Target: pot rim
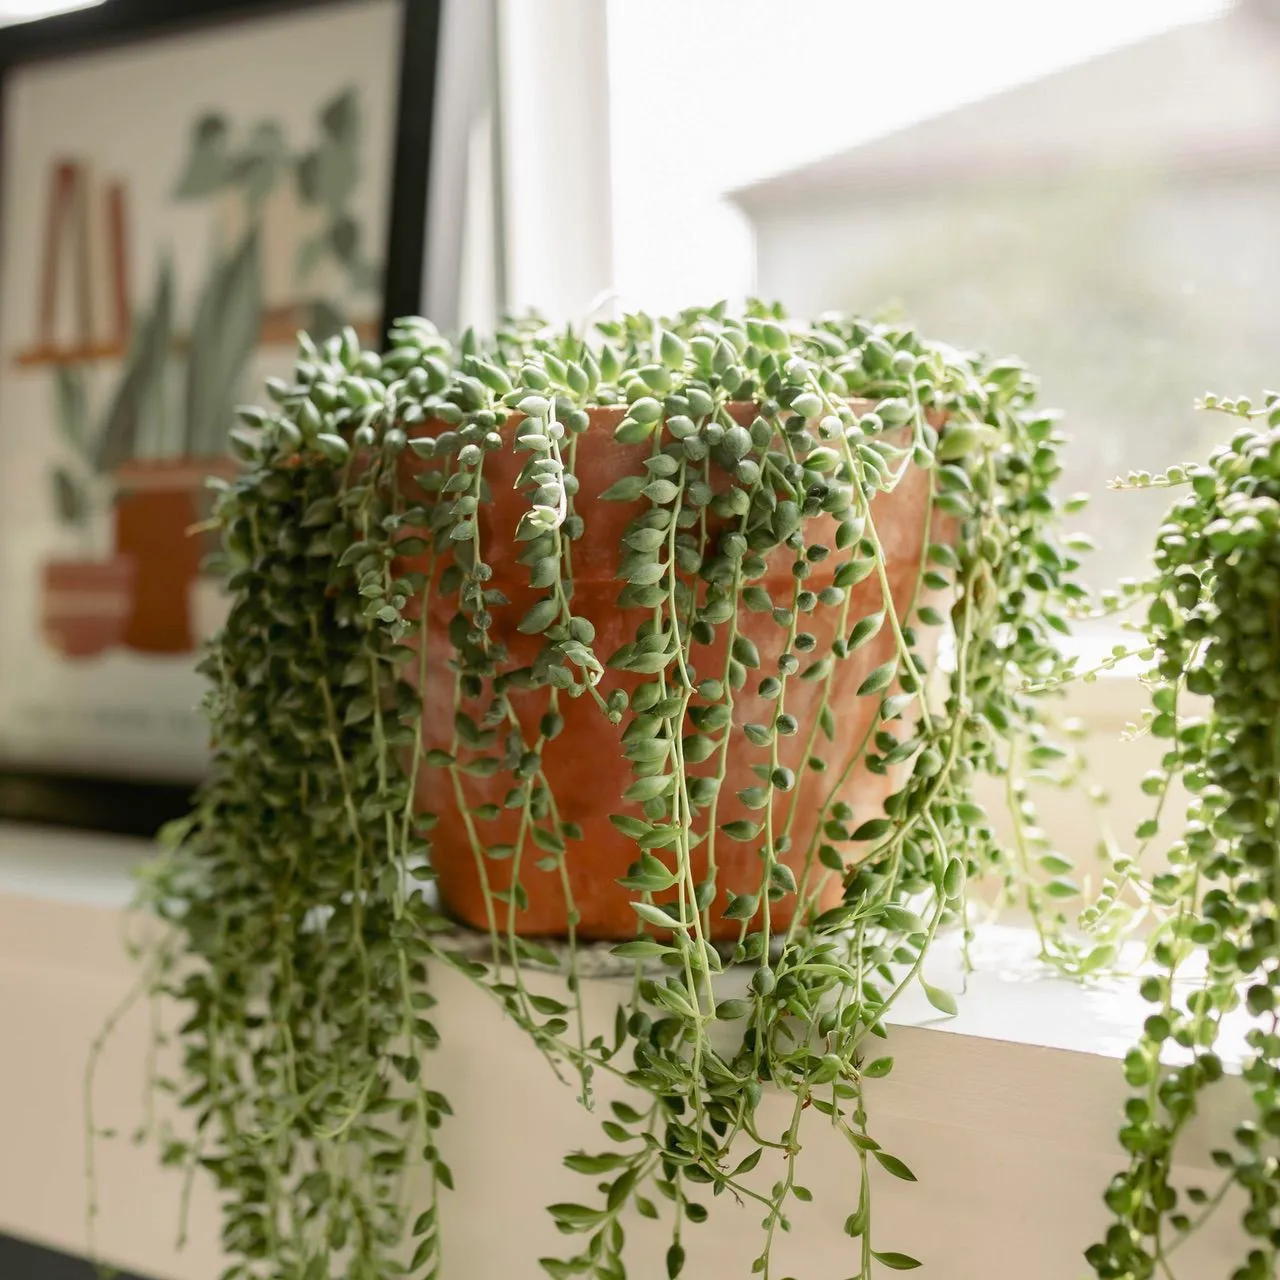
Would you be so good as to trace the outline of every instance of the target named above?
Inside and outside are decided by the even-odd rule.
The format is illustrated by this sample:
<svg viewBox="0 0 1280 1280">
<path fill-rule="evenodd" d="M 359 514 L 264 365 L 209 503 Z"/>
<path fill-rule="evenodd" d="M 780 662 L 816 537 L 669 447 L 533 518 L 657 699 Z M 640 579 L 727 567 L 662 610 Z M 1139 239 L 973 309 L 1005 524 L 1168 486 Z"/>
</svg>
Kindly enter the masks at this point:
<svg viewBox="0 0 1280 1280">
<path fill-rule="evenodd" d="M 73 572 L 95 575 L 103 582 L 116 580 L 125 576 L 132 576 L 136 569 L 135 558 L 131 555 L 116 555 L 107 558 L 91 559 L 79 559 L 66 556 L 49 558 L 42 561 L 40 566 L 42 577 L 47 577 L 54 572 Z"/>
<path fill-rule="evenodd" d="M 579 406 L 589 415 L 592 425 L 615 425 L 625 417 L 629 406 L 624 404 Z M 723 405 L 733 419 L 741 425 L 748 425 L 759 411 L 759 404 L 754 400 L 729 400 Z M 877 400 L 855 396 L 844 402 L 860 414 L 870 413 L 888 396 Z M 407 428 L 409 438 L 420 438 L 434 425 L 449 425 L 437 418 L 428 418 Z M 925 416 L 930 425 L 941 431 L 951 416 L 949 412 L 927 408 Z M 506 420 L 496 429 L 504 430 L 524 420 L 525 416 L 515 409 L 509 409 Z"/>
<path fill-rule="evenodd" d="M 146 459 L 130 459 L 111 471 L 111 478 L 118 488 L 134 492 L 202 489 L 209 477 L 229 479 L 238 474 L 240 468 L 234 460 L 221 455 Z"/>
</svg>

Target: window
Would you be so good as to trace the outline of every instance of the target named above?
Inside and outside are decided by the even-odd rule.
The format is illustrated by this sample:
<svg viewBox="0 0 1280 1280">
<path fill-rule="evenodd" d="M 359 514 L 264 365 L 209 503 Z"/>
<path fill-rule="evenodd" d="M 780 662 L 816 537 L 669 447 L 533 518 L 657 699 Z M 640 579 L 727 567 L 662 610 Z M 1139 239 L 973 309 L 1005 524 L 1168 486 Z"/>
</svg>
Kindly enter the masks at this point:
<svg viewBox="0 0 1280 1280">
<path fill-rule="evenodd" d="M 614 281 L 625 305 L 659 309 L 756 291 L 807 314 L 834 307 L 908 314 L 930 335 L 1022 357 L 1043 379 L 1045 402 L 1065 410 L 1072 439 L 1066 485 L 1096 494 L 1085 526 L 1103 548 L 1093 572 L 1099 584 L 1142 570 L 1165 494 L 1106 493 L 1114 475 L 1200 456 L 1231 425 L 1192 408 L 1203 391 L 1257 394 L 1280 369 L 1280 4 L 1273 0 L 1082 0 L 1070 6 L 1026 6 L 1014 0 L 906 0 L 876 5 L 858 0 L 797 0 L 784 8 L 760 0 L 610 0 L 608 30 Z"/>
</svg>

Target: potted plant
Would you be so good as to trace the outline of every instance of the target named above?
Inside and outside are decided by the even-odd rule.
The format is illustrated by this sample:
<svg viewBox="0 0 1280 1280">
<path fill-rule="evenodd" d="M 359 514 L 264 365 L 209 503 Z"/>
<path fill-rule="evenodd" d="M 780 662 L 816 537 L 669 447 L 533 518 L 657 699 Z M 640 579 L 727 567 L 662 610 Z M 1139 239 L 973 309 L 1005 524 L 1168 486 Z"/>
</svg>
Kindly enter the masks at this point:
<svg viewBox="0 0 1280 1280">
<path fill-rule="evenodd" d="M 1205 407 L 1240 417 L 1239 429 L 1205 464 L 1171 468 L 1164 476 L 1133 475 L 1122 487 L 1186 487 L 1170 508 L 1157 536 L 1153 575 L 1137 599 L 1147 604 L 1140 645 L 1150 661 L 1151 710 L 1145 727 L 1166 746 L 1160 769 L 1143 783 L 1157 807 L 1138 830 L 1139 851 L 1119 865 L 1106 897 L 1115 902 L 1133 884 L 1163 913 L 1140 990 L 1150 1007 L 1141 1038 L 1124 1060 L 1125 1079 L 1133 1089 L 1119 1136 L 1127 1166 L 1112 1179 L 1104 1197 L 1115 1221 L 1086 1256 L 1101 1280 L 1173 1276 L 1175 1249 L 1226 1201 L 1241 1212 L 1242 1254 L 1232 1280 L 1270 1280 L 1280 1264 L 1280 670 L 1280 397 L 1269 392 L 1264 405 L 1207 397 Z M 1174 1174 L 1188 1129 L 1228 1073 L 1218 1049 L 1225 1019 L 1233 1015 L 1250 1019 L 1241 1071 L 1252 1106 L 1252 1115 L 1215 1141 L 1216 1184 L 1185 1186 Z M 1146 870 L 1142 856 L 1156 840 L 1172 786 L 1179 780 L 1189 795 L 1185 827 L 1168 844 L 1167 865 Z"/>
<path fill-rule="evenodd" d="M 212 546 L 191 532 L 205 526 L 211 513 L 206 477 L 232 475 L 226 444 L 249 361 L 259 346 L 291 342 L 299 326 L 323 338 L 343 324 L 334 298 L 345 292 L 357 296 L 374 291 L 378 277 L 360 242 L 360 223 L 349 208 L 359 164 L 359 113 L 355 91 L 348 88 L 323 105 L 318 114 L 316 143 L 291 155 L 279 120 L 262 119 L 241 139 L 233 138 L 227 121 L 216 114 L 197 120 L 175 197 L 187 202 L 216 200 L 220 208 L 210 266 L 199 294 L 181 365 L 181 388 L 161 364 L 146 404 L 154 416 L 137 452 L 116 458 L 116 548 L 137 563 L 136 604 L 125 635 L 129 647 L 146 652 L 185 653 L 214 634 L 224 622 L 227 604 L 220 582 L 200 569 Z"/>
<path fill-rule="evenodd" d="M 452 1181 L 434 1138 L 450 1107 L 431 1079 L 432 969 L 449 967 L 495 999 L 589 1101 L 598 1074 L 630 1089 L 605 1122 L 603 1149 L 565 1157 L 596 1186 L 549 1210 L 572 1243 L 566 1258 L 540 1260 L 550 1276 L 622 1276 L 626 1215 L 664 1216 L 672 1232 L 667 1274 L 683 1271 L 682 1230 L 708 1216 L 707 1195 L 747 1200 L 764 1220 L 757 1271 L 768 1277 L 790 1204 L 807 1196 L 799 1171 L 806 1115 L 838 1127 L 851 1144 L 850 1272 L 916 1264 L 873 1225 L 870 1168 L 912 1176 L 875 1138 L 863 1084 L 893 1067 L 874 1045 L 938 932 L 962 921 L 970 877 L 1019 875 L 972 790 L 977 774 L 1057 761 L 1035 693 L 1065 670 L 1053 640 L 1081 589 L 1072 582 L 1080 544 L 1062 536 L 1053 490 L 1060 437 L 1024 368 L 927 342 L 911 328 L 833 316 L 805 324 L 763 305 L 734 316 L 722 306 L 605 324 L 593 338 L 528 322 L 451 344 L 420 319 L 397 324 L 386 354 L 361 349 L 354 333 L 302 346 L 294 374 L 233 436 L 245 472 L 223 485 L 218 507 L 233 608 L 206 661 L 216 759 L 195 813 L 167 833 L 165 857 L 148 871 L 146 903 L 166 926 L 147 985 L 185 1005 L 180 1078 L 168 1082 L 192 1113 L 195 1137 L 167 1145 L 170 1161 L 211 1171 L 222 1192 L 231 1274 L 366 1277 L 438 1274 L 438 1196 Z M 635 981 L 612 1027 L 586 1025 L 578 955 L 589 937 L 604 938 Z M 762 1130 L 764 1092 L 782 1091 L 794 1104 L 785 1133 Z M 785 1170 L 771 1190 L 750 1175 L 767 1148 Z M 540 967 L 564 975 L 558 996 L 528 979 Z M 925 983 L 925 995 L 945 1013 L 955 998 Z M 421 1178 L 422 1201 L 409 1210 L 409 1177 Z M 480 925 L 478 947 L 453 917 Z"/>
<path fill-rule="evenodd" d="M 40 627 L 46 643 L 67 658 L 84 658 L 97 656 L 121 644 L 132 606 L 133 564 L 128 558 L 114 557 L 106 560 L 71 558 L 51 558 L 41 566 L 40 601 Z"/>
<path fill-rule="evenodd" d="M 201 564 L 210 547 L 191 533 L 209 514 L 206 480 L 210 474 L 230 475 L 235 471 L 226 454 L 236 392 L 259 338 L 259 236 L 252 228 L 230 254 L 216 259 L 198 297 L 189 345 L 181 361 L 182 386 L 176 385 L 174 365 L 178 362 L 168 309 L 153 308 L 151 320 L 139 328 L 117 402 L 121 426 L 117 433 L 109 423 L 102 457 L 113 478 L 116 553 L 130 557 L 137 566 L 134 605 L 124 637 L 129 648 L 143 652 L 184 653 L 195 647 L 193 598 L 206 608 L 198 588 Z"/>
<path fill-rule="evenodd" d="M 101 422 L 91 419 L 83 370 L 65 363 L 55 368 L 56 419 L 65 450 L 63 458 L 54 468 L 51 478 L 54 510 L 61 526 L 74 538 L 78 552 L 49 559 L 41 566 L 40 603 L 41 628 L 47 642 L 64 656 L 74 658 L 96 656 L 122 643 L 133 608 L 135 568 L 132 557 L 121 553 L 105 559 L 92 555 L 98 527 L 110 506 L 110 485 L 104 453 L 109 431 L 118 440 L 123 430 L 132 430 L 122 412 L 119 391 Z"/>
</svg>

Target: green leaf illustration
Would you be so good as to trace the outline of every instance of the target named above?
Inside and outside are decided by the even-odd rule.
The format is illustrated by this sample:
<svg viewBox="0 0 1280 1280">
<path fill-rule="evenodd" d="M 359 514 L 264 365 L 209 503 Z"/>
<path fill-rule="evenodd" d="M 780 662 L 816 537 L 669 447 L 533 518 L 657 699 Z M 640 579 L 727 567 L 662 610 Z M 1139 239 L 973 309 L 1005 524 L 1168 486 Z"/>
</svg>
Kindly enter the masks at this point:
<svg viewBox="0 0 1280 1280">
<path fill-rule="evenodd" d="M 224 451 L 226 434 L 232 424 L 242 374 L 259 340 L 261 309 L 260 237 L 256 227 L 250 230 L 230 257 L 215 263 L 200 295 L 193 326 L 187 372 L 184 453 L 188 456 L 213 456 Z"/>
<path fill-rule="evenodd" d="M 347 86 L 325 104 L 320 113 L 320 123 L 327 136 L 336 141 L 354 141 L 359 129 L 358 95 L 355 86 Z"/>
<path fill-rule="evenodd" d="M 60 364 L 54 367 L 57 423 L 65 441 L 79 454 L 84 454 L 87 448 L 88 413 L 83 371 L 75 366 Z"/>
<path fill-rule="evenodd" d="M 172 347 L 173 271 L 171 262 L 166 259 L 161 265 L 151 307 L 137 323 L 123 373 L 108 409 L 94 455 L 95 468 L 101 473 L 109 472 L 136 455 L 143 409 L 153 399 L 156 387 L 163 374 Z"/>
<path fill-rule="evenodd" d="M 271 192 L 287 160 L 287 147 L 282 129 L 276 121 L 263 121 L 256 125 L 243 150 L 230 164 L 229 179 L 242 188 L 251 211 L 256 211 Z"/>
<path fill-rule="evenodd" d="M 228 181 L 230 164 L 227 152 L 228 127 L 225 118 L 215 113 L 208 113 L 197 120 L 191 131 L 191 146 L 185 169 L 174 190 L 174 198 L 180 200 L 199 199 L 215 192 Z"/>
<path fill-rule="evenodd" d="M 59 467 L 52 473 L 54 504 L 59 521 L 73 527 L 82 525 L 87 517 L 89 504 L 87 495 L 82 485 L 65 468 Z"/>
</svg>

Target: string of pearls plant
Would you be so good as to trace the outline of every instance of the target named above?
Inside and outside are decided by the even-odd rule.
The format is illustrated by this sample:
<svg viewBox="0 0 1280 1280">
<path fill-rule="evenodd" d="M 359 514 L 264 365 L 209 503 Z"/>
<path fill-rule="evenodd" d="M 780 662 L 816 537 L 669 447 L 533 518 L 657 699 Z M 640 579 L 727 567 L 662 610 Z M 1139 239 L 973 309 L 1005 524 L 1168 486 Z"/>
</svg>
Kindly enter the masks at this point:
<svg viewBox="0 0 1280 1280">
<path fill-rule="evenodd" d="M 1143 782 L 1157 809 L 1136 831 L 1140 849 L 1128 863 L 1128 878 L 1156 906 L 1161 923 L 1150 946 L 1154 969 L 1141 979 L 1141 995 L 1153 1006 L 1140 1041 L 1125 1058 L 1125 1077 L 1133 1090 L 1119 1137 L 1130 1164 L 1113 1178 L 1105 1196 L 1116 1221 L 1086 1255 L 1101 1280 L 1172 1280 L 1183 1273 L 1177 1250 L 1228 1198 L 1240 1205 L 1246 1247 L 1231 1280 L 1272 1280 L 1280 1263 L 1280 467 L 1280 395 L 1269 393 L 1263 406 L 1208 397 L 1204 406 L 1243 418 L 1233 438 L 1202 465 L 1173 468 L 1165 475 L 1132 477 L 1123 487 L 1187 487 L 1160 528 L 1142 632 L 1154 659 L 1149 732 L 1165 745 L 1161 768 Z M 1224 1019 L 1243 1004 L 1251 1020 L 1242 1072 L 1254 1111 L 1211 1156 L 1221 1175 L 1216 1185 L 1179 1187 L 1174 1171 L 1189 1125 L 1225 1072 L 1218 1050 Z M 1169 844 L 1167 865 L 1153 871 L 1143 867 L 1175 779 L 1191 794 L 1184 834 Z"/>
<path fill-rule="evenodd" d="M 890 1073 L 884 1023 L 941 930 L 963 925 L 969 882 L 983 874 L 1041 901 L 1071 868 L 1057 853 L 1038 853 L 1024 778 L 1053 776 L 1066 754 L 1048 738 L 1040 694 L 1064 674 L 1055 639 L 1083 591 L 1072 579 L 1083 544 L 1061 534 L 1057 420 L 1035 407 L 1035 382 L 1017 361 L 991 361 L 922 339 L 913 329 L 836 316 L 804 324 L 759 304 L 736 317 L 718 305 L 659 322 L 637 314 L 585 336 L 528 322 L 452 345 L 421 319 L 398 323 L 386 354 L 360 349 L 352 333 L 317 346 L 303 338 L 292 380 L 271 382 L 272 409 L 246 411 L 234 445 L 246 469 L 219 497 L 232 613 L 204 662 L 216 758 L 194 814 L 168 833 L 166 856 L 148 875 L 147 905 L 169 927 L 150 955 L 147 990 L 184 1006 L 179 1077 L 159 1082 L 194 1120 L 192 1135 L 166 1133 L 165 1160 L 212 1174 L 221 1191 L 228 1280 L 368 1280 L 441 1274 L 440 1198 L 453 1182 L 437 1138 L 451 1107 L 432 1079 L 439 1030 L 431 975 L 453 969 L 493 999 L 593 1106 L 594 1082 L 607 1073 L 630 1099 L 602 1107 L 600 1149 L 565 1155 L 585 1181 L 580 1201 L 549 1206 L 567 1250 L 541 1263 L 550 1276 L 622 1280 L 629 1218 L 661 1218 L 669 1231 L 668 1276 L 682 1273 L 688 1228 L 735 1201 L 761 1226 L 755 1271 L 768 1279 L 792 1203 L 812 1197 L 802 1178 L 805 1116 L 836 1128 L 850 1145 L 849 1273 L 919 1265 L 873 1222 L 873 1182 L 913 1172 L 877 1142 L 865 1082 Z M 537 878 L 550 877 L 571 897 L 571 872 L 592 857 L 548 780 L 544 758 L 574 698 L 618 725 L 633 779 L 625 794 L 599 797 L 635 850 L 627 877 L 636 935 L 613 949 L 635 972 L 613 1028 L 592 1028 L 582 1014 L 572 900 L 566 948 L 519 935 L 519 915 Z M 638 623 L 618 652 L 600 651 L 592 622 L 575 611 L 575 564 L 593 537 L 576 460 L 595 407 L 619 409 L 618 446 L 643 446 L 641 461 L 601 496 L 637 506 L 623 538 L 617 608 Z M 437 812 L 423 808 L 424 778 L 456 807 L 482 881 L 502 862 L 509 888 L 486 890 L 488 945 L 468 948 L 430 890 Z M 854 708 L 831 702 L 837 676 L 878 635 L 890 656 L 859 682 L 871 726 L 841 777 L 825 777 L 827 745 Z M 920 560 L 895 591 L 880 527 L 886 497 L 913 476 L 928 490 Z M 518 665 L 494 633 L 509 599 L 494 584 L 493 560 L 517 555 L 537 595 L 517 629 L 541 640 L 536 660 Z M 485 541 L 493 472 L 514 453 L 527 505 L 512 549 Z M 983 771 L 1007 780 L 1017 843 L 1006 849 L 972 790 Z M 825 801 L 807 849 L 790 845 L 798 776 L 818 775 Z M 729 843 L 748 844 L 759 868 L 753 889 L 724 898 L 715 869 Z M 770 618 L 784 643 L 775 669 L 765 670 L 742 622 L 750 612 Z M 852 769 L 886 781 L 884 808 L 845 800 Z M 762 1127 L 766 1090 L 790 1096 L 790 1118 L 780 1133 Z M 525 979 L 539 967 L 568 974 L 565 1000 L 537 993 Z M 518 838 L 498 848 L 484 834 L 501 810 L 518 814 Z M 721 797 L 731 759 L 750 758 L 756 784 Z M 448 652 L 453 690 L 428 689 L 429 653 Z M 788 709 L 800 686 L 818 690 L 817 711 L 803 722 Z M 782 593 L 764 575 L 780 554 L 794 564 Z M 853 608 L 862 581 L 878 584 L 876 608 Z M 741 720 L 749 697 L 773 707 L 762 723 Z M 724 653 L 721 669 L 696 671 L 695 651 Z M 476 801 L 476 786 L 504 785 L 502 804 Z M 710 941 L 720 912 L 735 923 L 726 944 Z M 949 1014 L 955 998 L 925 983 L 927 999 Z M 798 771 L 780 762 L 790 740 L 803 742 Z M 818 592 L 805 584 L 823 561 L 834 574 Z M 837 623 L 828 646 L 814 640 L 822 616 Z M 723 819 L 731 799 L 751 817 Z"/>
</svg>

